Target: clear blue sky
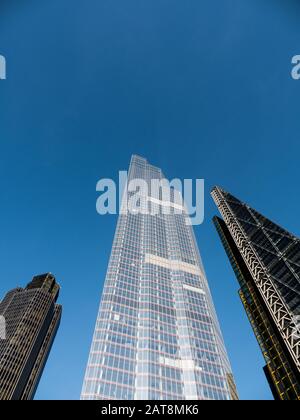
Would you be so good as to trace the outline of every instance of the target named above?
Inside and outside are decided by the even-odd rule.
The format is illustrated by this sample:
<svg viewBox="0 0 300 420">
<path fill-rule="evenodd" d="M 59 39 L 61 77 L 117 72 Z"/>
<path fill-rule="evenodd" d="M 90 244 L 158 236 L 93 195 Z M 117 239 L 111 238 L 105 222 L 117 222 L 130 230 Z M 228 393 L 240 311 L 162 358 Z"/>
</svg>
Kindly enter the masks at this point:
<svg viewBox="0 0 300 420">
<path fill-rule="evenodd" d="M 125 0 L 2 0 L 0 8 L 0 53 L 7 57 L 9 79 L 0 82 L 0 190 L 1 194 L 0 221 L 0 296 L 17 285 L 25 285 L 34 274 L 52 271 L 62 286 L 60 300 L 64 310 L 61 326 L 36 396 L 40 399 L 75 399 L 79 396 L 115 226 L 116 216 L 98 216 L 95 210 L 97 180 L 104 177 L 117 177 L 118 170 L 127 168 L 132 153 L 140 154 L 163 169 L 170 178 L 204 178 L 206 183 L 205 223 L 195 229 L 240 394 L 242 399 L 270 399 L 271 395 L 262 371 L 263 360 L 237 294 L 238 286 L 211 221 L 216 209 L 209 196 L 210 187 L 219 184 L 293 232 L 299 235 L 299 151 L 300 82 L 290 78 L 292 56 L 300 53 L 299 2 L 290 0 Z"/>
</svg>

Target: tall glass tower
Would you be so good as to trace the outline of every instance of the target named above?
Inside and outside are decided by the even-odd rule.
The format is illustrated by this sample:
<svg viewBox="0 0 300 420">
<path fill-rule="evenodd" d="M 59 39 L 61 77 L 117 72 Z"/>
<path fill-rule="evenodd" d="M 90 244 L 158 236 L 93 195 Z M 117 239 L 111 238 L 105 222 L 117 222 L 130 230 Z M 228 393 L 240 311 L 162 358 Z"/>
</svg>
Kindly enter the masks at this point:
<svg viewBox="0 0 300 420">
<path fill-rule="evenodd" d="M 188 215 L 186 211 L 177 215 L 176 191 L 170 188 L 170 201 L 165 201 L 160 193 L 159 198 L 153 196 L 151 188 L 151 180 L 155 179 L 160 180 L 164 179 L 161 169 L 151 165 L 144 158 L 134 155 L 131 161 L 128 180 L 139 179 L 145 180 L 149 187 L 149 193 L 145 198 L 147 203 L 156 204 L 159 210 L 157 214 L 120 214 L 118 222 L 89 357 L 82 390 L 81 399 L 88 400 L 101 399 L 138 400 L 194 400 L 226 400 L 237 399 L 237 393 L 204 270 L 201 261 L 192 226 L 187 223 Z M 123 199 L 123 206 L 127 203 L 130 193 L 126 192 Z"/>
<path fill-rule="evenodd" d="M 261 348 L 266 363 L 264 370 L 275 399 L 282 400 L 300 400 L 300 239 L 291 234 L 227 192 L 216 186 L 212 191 L 212 196 L 223 218 L 214 217 L 214 222 L 237 278 L 241 287 L 239 293 L 257 339 Z"/>
<path fill-rule="evenodd" d="M 60 287 L 51 273 L 35 276 L 25 288 L 17 288 L 8 292 L 0 303 L 0 315 L 2 322 L 0 328 L 0 400 L 32 400 L 35 393 L 60 323 L 62 311 L 62 307 L 56 303 L 59 295 Z"/>
</svg>

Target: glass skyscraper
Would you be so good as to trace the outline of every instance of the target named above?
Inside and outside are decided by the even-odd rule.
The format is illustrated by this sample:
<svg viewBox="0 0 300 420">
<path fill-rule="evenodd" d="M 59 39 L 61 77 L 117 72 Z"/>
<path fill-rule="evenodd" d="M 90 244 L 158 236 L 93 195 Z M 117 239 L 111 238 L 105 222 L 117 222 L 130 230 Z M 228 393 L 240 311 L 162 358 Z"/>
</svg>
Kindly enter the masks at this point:
<svg viewBox="0 0 300 420">
<path fill-rule="evenodd" d="M 141 179 L 146 181 L 149 187 L 149 193 L 145 199 L 148 204 L 156 204 L 159 210 L 158 214 L 120 214 L 116 231 L 83 385 L 81 399 L 85 400 L 102 399 L 137 400 L 207 400 L 226 400 L 237 399 L 236 389 L 204 270 L 201 261 L 192 226 L 187 223 L 188 215 L 186 211 L 177 215 L 176 191 L 170 188 L 170 201 L 154 197 L 151 190 L 151 179 L 164 179 L 161 169 L 151 165 L 144 158 L 134 155 L 131 161 L 128 180 Z M 124 207 L 131 193 L 126 191 L 123 200 Z M 169 213 L 164 211 L 168 207 Z"/>
<path fill-rule="evenodd" d="M 249 206 L 219 187 L 215 187 L 212 191 L 212 196 L 223 218 L 214 217 L 214 222 L 235 273 L 241 287 L 239 293 L 264 357 L 266 364 L 264 370 L 275 399 L 282 400 L 300 400 L 300 239 L 265 217 Z"/>
<path fill-rule="evenodd" d="M 56 303 L 59 293 L 60 287 L 51 273 L 35 276 L 31 282 L 24 288 L 17 288 L 8 292 L 0 303 L 0 314 L 2 321 L 2 333 L 0 337 L 0 400 L 29 400 L 33 398 L 49 354 L 60 323 L 62 307 Z"/>
</svg>

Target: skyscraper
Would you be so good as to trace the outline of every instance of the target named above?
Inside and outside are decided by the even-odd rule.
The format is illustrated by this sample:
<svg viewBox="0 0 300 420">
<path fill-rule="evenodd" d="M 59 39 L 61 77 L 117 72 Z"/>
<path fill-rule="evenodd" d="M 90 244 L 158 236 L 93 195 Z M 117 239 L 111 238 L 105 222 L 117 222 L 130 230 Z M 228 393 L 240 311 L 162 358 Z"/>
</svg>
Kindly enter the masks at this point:
<svg viewBox="0 0 300 420">
<path fill-rule="evenodd" d="M 136 155 L 132 157 L 129 173 L 129 181 L 141 179 L 147 182 L 149 193 L 144 198 L 149 205 L 155 203 L 158 207 L 158 214 L 131 214 L 120 214 L 118 222 L 87 366 L 81 397 L 83 399 L 155 400 L 198 399 L 224 400 L 237 399 L 236 389 L 206 278 L 192 228 L 187 222 L 188 218 L 187 212 L 182 207 L 183 213 L 177 215 L 174 209 L 179 207 L 175 202 L 176 190 L 170 189 L 170 201 L 164 200 L 163 195 L 154 196 L 150 181 L 164 179 L 161 169 L 149 164 L 146 159 Z M 131 196 L 131 192 L 126 192 L 123 199 L 123 208 Z"/>
<path fill-rule="evenodd" d="M 56 302 L 59 292 L 59 286 L 56 282 L 54 276 L 50 274 L 35 276 L 25 288 L 17 288 L 9 291 L 0 303 L 0 318 L 5 321 L 0 340 L 0 400 L 25 400 L 32 399 L 38 384 L 60 322 L 62 309 Z"/>
<path fill-rule="evenodd" d="M 266 362 L 264 370 L 275 399 L 286 400 L 300 400 L 300 336 L 299 332 L 300 318 L 300 240 L 247 205 L 220 188 L 216 186 L 212 191 L 212 196 L 223 218 L 214 217 L 214 222 L 235 273 L 241 287 L 239 293 Z"/>
</svg>

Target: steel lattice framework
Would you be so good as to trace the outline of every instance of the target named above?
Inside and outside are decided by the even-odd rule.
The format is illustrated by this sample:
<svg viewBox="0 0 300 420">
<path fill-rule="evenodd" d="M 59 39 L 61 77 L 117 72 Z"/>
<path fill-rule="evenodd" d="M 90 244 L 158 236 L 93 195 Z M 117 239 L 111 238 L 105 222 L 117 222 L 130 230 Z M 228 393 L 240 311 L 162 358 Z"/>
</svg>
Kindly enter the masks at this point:
<svg viewBox="0 0 300 420">
<path fill-rule="evenodd" d="M 215 187 L 211 194 L 233 238 L 238 249 L 243 257 L 246 264 L 253 277 L 258 290 L 270 313 L 277 327 L 285 342 L 289 352 L 299 371 L 300 369 L 300 341 L 299 336 L 294 332 L 297 327 L 295 323 L 295 315 L 285 303 L 278 289 L 274 283 L 271 274 L 262 263 L 260 258 L 246 234 L 234 212 L 229 205 L 225 197 L 225 192 L 218 187 Z M 258 225 L 260 224 L 255 211 L 245 204 L 243 204 L 247 209 Z M 293 241 L 299 241 L 295 237 Z"/>
</svg>

